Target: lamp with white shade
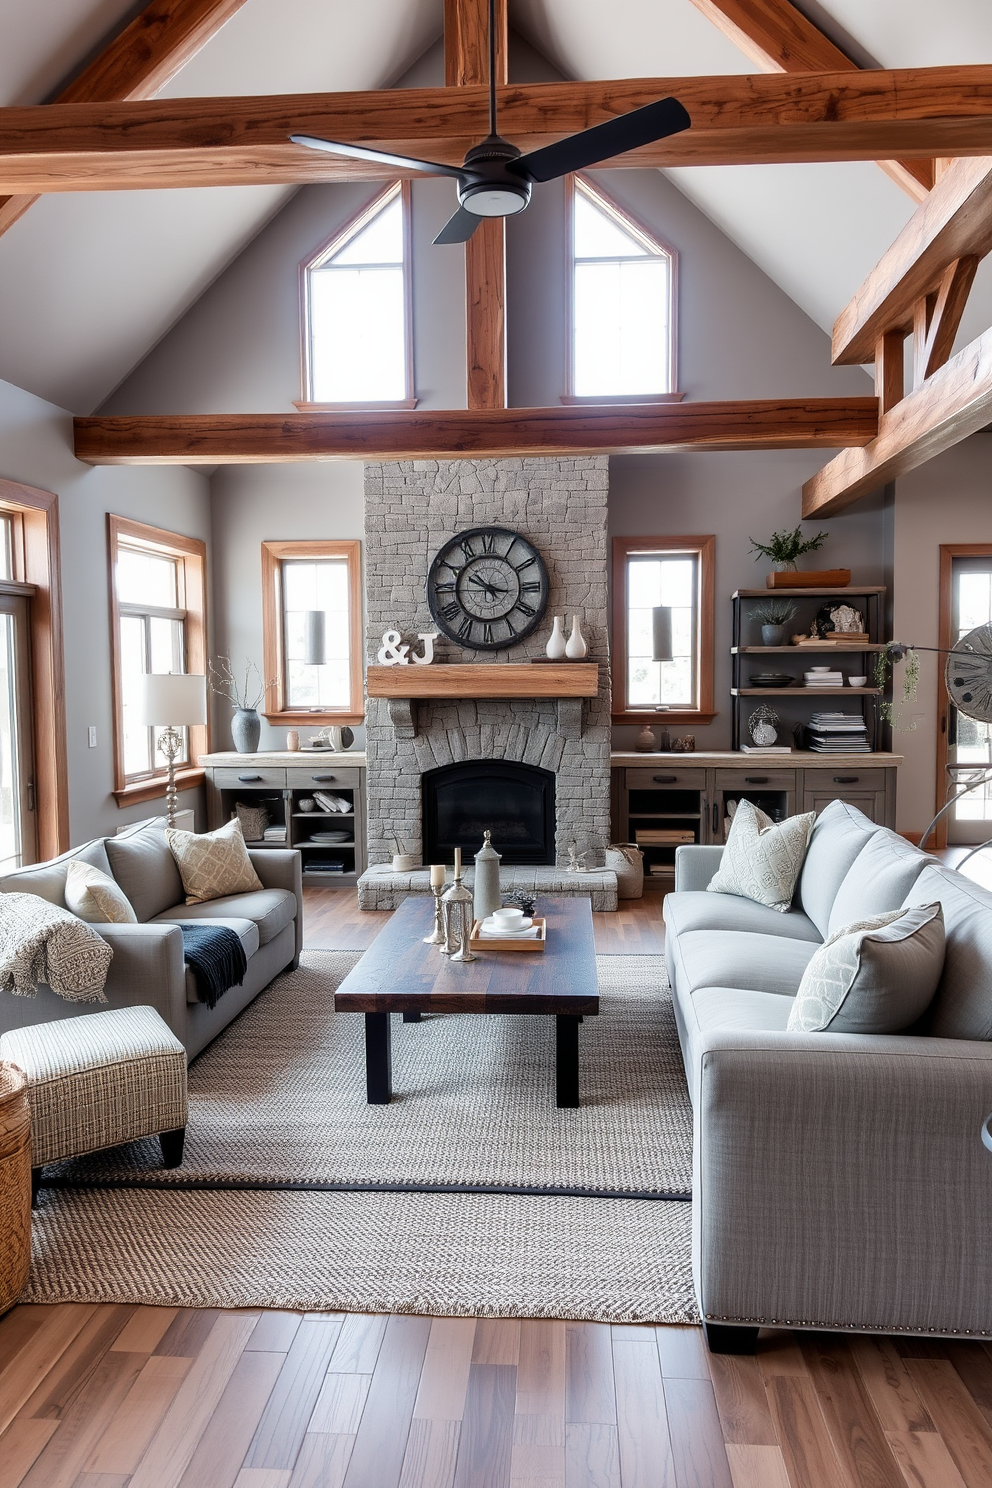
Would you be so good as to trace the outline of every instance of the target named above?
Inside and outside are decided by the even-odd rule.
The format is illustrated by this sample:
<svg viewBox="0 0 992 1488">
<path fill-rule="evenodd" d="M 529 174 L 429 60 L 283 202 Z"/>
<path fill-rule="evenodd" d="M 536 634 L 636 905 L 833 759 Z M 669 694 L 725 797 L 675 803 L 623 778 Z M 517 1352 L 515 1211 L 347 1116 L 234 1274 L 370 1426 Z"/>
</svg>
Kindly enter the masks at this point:
<svg viewBox="0 0 992 1488">
<path fill-rule="evenodd" d="M 178 808 L 178 793 L 175 781 L 175 765 L 184 743 L 182 729 L 207 723 L 205 675 L 147 673 L 142 675 L 132 698 L 128 699 L 129 722 L 163 729 L 156 744 L 168 763 L 168 780 L 166 796 L 166 816 L 168 826 L 174 827 Z"/>
</svg>

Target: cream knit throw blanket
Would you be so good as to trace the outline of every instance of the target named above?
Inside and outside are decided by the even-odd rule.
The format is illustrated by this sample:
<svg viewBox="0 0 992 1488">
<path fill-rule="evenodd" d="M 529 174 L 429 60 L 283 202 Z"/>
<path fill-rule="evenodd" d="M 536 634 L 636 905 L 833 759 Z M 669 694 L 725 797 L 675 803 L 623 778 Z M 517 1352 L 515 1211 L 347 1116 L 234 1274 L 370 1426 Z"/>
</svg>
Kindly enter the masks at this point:
<svg viewBox="0 0 992 1488">
<path fill-rule="evenodd" d="M 0 989 L 22 996 L 34 997 L 39 984 L 46 984 L 67 1001 L 107 1002 L 103 989 L 113 954 L 111 946 L 89 925 L 66 910 L 36 895 L 27 893 L 0 893 Z"/>
</svg>

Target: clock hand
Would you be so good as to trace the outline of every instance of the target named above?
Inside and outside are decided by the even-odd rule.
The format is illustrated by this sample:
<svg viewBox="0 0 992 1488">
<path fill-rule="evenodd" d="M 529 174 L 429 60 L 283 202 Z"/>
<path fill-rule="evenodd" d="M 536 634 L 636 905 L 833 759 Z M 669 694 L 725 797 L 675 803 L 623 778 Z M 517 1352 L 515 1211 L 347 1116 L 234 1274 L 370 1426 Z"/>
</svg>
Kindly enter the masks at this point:
<svg viewBox="0 0 992 1488">
<path fill-rule="evenodd" d="M 476 575 L 470 575 L 470 582 L 484 589 L 490 599 L 494 599 L 498 594 L 504 594 L 508 592 L 505 588 L 500 587 L 489 581 L 487 581 Z"/>
</svg>

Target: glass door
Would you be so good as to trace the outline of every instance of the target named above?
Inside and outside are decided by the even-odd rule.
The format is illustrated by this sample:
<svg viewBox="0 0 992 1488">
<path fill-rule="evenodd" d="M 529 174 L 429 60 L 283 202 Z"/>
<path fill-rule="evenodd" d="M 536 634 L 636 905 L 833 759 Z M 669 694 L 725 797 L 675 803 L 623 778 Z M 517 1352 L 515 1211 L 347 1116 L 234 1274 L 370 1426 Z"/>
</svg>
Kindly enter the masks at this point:
<svg viewBox="0 0 992 1488">
<path fill-rule="evenodd" d="M 29 600 L 25 594 L 3 593 L 0 587 L 0 875 L 37 861 L 34 751 L 30 653 Z"/>
<path fill-rule="evenodd" d="M 952 645 L 977 626 L 992 622 L 992 551 L 983 555 L 953 557 L 951 567 L 950 606 L 950 641 Z M 976 844 L 992 838 L 992 784 L 987 783 L 962 796 L 949 813 L 948 842 L 952 844 Z M 949 704 L 947 763 L 951 765 L 992 765 L 992 725 L 969 718 Z M 955 771 L 959 779 L 965 772 Z"/>
</svg>

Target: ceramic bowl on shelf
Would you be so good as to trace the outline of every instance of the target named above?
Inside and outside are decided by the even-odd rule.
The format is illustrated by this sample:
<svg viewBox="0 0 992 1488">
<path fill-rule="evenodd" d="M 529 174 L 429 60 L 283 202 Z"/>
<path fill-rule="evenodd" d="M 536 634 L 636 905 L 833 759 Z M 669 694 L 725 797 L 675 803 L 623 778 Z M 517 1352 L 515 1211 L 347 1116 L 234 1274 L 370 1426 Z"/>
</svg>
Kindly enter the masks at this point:
<svg viewBox="0 0 992 1488">
<path fill-rule="evenodd" d="M 861 688 L 867 686 L 867 675 L 858 675 L 860 676 L 849 675 L 847 680 L 849 686 L 856 688 Z"/>
<path fill-rule="evenodd" d="M 308 813 L 314 812 L 316 802 L 313 798 L 305 797 L 298 800 L 298 805 L 301 812 Z"/>
</svg>

